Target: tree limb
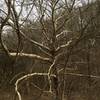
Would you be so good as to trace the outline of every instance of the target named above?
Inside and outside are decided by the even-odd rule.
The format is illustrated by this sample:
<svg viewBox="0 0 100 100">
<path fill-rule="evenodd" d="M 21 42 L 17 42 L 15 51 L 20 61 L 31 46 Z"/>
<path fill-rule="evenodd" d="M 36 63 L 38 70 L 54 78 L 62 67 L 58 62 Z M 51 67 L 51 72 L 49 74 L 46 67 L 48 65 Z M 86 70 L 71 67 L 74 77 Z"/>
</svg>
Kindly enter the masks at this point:
<svg viewBox="0 0 100 100">
<path fill-rule="evenodd" d="M 36 75 L 37 76 L 48 76 L 48 73 L 33 73 L 25 75 L 18 79 L 17 80 L 15 84 L 15 92 L 17 93 L 18 97 L 19 100 L 22 100 L 21 94 L 18 89 L 18 86 L 19 82 L 20 82 L 25 79 L 27 79 L 31 77 Z M 52 77 L 57 77 L 55 75 L 51 74 Z"/>
<path fill-rule="evenodd" d="M 18 53 L 18 56 L 21 57 L 26 57 L 36 59 L 40 60 L 47 61 L 51 63 L 53 61 L 49 58 L 41 57 L 41 56 L 34 54 L 21 53 Z M 9 52 L 10 56 L 15 57 L 16 57 L 16 53 L 10 53 Z"/>
<path fill-rule="evenodd" d="M 9 56 L 9 52 L 7 47 L 6 46 L 3 42 L 2 37 L 2 31 L 4 27 L 9 19 L 11 11 L 11 0 L 8 0 L 8 2 L 5 1 L 8 9 L 8 12 L 6 17 L 1 24 L 0 29 L 0 42 L 3 49 L 8 56 Z"/>
</svg>

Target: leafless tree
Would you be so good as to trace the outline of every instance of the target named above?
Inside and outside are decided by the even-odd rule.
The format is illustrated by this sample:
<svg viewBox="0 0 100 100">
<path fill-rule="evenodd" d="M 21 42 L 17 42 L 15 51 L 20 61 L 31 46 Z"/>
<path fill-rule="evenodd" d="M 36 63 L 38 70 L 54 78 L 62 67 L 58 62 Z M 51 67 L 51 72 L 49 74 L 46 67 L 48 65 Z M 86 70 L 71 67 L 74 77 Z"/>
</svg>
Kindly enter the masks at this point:
<svg viewBox="0 0 100 100">
<path fill-rule="evenodd" d="M 88 38 L 91 34 L 84 34 L 89 26 L 90 26 L 91 22 L 98 16 L 94 16 L 89 19 L 84 21 L 82 13 L 86 11 L 88 8 L 88 6 L 85 10 L 81 10 L 81 7 L 78 7 L 77 0 L 71 0 L 71 2 L 68 1 L 70 0 L 4 0 L 7 10 L 7 11 L 2 10 L 6 17 L 1 17 L 0 34 L 0 40 L 1 46 L 7 55 L 11 58 L 13 57 L 15 61 L 19 57 L 25 57 L 42 61 L 48 62 L 50 65 L 47 73 L 30 73 L 18 79 L 17 80 L 15 84 L 15 90 L 18 96 L 19 100 L 22 100 L 21 94 L 18 89 L 19 89 L 19 85 L 21 81 L 29 78 L 33 76 L 44 76 L 48 77 L 49 86 L 49 90 L 47 91 L 40 89 L 44 92 L 50 93 L 54 96 L 54 100 L 64 100 L 65 96 L 65 84 L 66 86 L 65 80 L 66 74 L 79 76 L 83 76 L 85 75 L 77 74 L 66 73 L 67 67 L 68 62 L 70 58 L 70 56 L 74 54 L 73 50 L 80 42 L 81 41 Z M 16 52 L 10 52 L 8 47 L 4 44 L 3 37 L 3 33 L 4 27 L 11 27 L 14 32 L 16 33 L 17 37 L 17 43 Z M 40 30 L 41 35 L 41 39 L 40 42 L 38 42 L 29 37 L 28 34 L 29 33 L 25 34 L 23 29 L 25 29 L 25 25 L 29 23 L 30 25 L 32 24 L 32 20 L 34 20 L 34 22 L 38 23 L 38 27 L 36 29 L 34 25 L 32 28 L 34 30 Z M 46 56 L 40 56 L 42 55 L 38 53 L 39 55 L 33 53 L 29 54 L 21 50 L 21 45 L 23 41 L 23 38 L 38 47 L 36 48 L 42 51 L 40 52 Z M 79 21 L 79 26 L 77 30 L 68 30 L 67 28 L 67 24 L 73 21 L 74 18 L 78 17 Z M 63 67 L 59 68 L 60 67 L 56 65 L 59 63 L 59 59 L 63 59 L 62 58 L 64 59 L 64 63 Z M 98 78 L 99 77 L 93 76 L 90 75 L 92 74 L 84 76 L 89 77 L 87 76 L 95 78 L 94 77 Z M 83 4 L 80 1 L 81 5 Z M 61 75 L 62 77 L 62 82 L 61 79 Z M 75 53 L 78 51 L 77 49 Z M 21 9 L 20 10 L 20 11 L 17 10 Z"/>
</svg>

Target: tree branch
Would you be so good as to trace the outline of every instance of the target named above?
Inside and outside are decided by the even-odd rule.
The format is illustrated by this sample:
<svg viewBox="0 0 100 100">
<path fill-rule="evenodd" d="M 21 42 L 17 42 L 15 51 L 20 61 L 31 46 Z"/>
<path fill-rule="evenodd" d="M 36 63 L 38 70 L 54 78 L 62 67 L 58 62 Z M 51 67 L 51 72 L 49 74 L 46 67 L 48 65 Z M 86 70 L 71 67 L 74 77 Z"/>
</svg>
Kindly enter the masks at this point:
<svg viewBox="0 0 100 100">
<path fill-rule="evenodd" d="M 48 47 L 43 45 L 43 44 L 37 42 L 31 39 L 27 36 L 21 31 L 20 30 L 20 34 L 26 39 L 30 42 L 37 46 L 37 47 L 41 47 L 43 49 L 48 52 L 50 52 L 50 48 L 48 48 Z"/>
<path fill-rule="evenodd" d="M 36 59 L 40 60 L 47 61 L 51 63 L 53 61 L 49 58 L 41 57 L 41 56 L 34 54 L 21 53 L 18 53 L 18 56 L 21 57 L 26 57 Z M 10 56 L 15 57 L 16 57 L 16 53 L 10 53 L 9 52 Z"/>
<path fill-rule="evenodd" d="M 36 75 L 37 76 L 48 76 L 48 73 L 33 73 L 25 75 L 18 79 L 17 80 L 15 84 L 15 92 L 17 93 L 18 97 L 19 100 L 22 100 L 21 94 L 18 89 L 18 85 L 20 81 L 21 83 L 21 81 L 29 78 Z M 51 74 L 52 77 L 57 77 L 55 75 Z"/>
<path fill-rule="evenodd" d="M 66 47 L 70 46 L 70 45 L 72 42 L 72 40 L 69 40 L 67 43 L 67 44 L 62 45 L 57 48 L 56 51 L 57 52 L 62 49 Z"/>
<path fill-rule="evenodd" d="M 4 27 L 9 19 L 11 11 L 11 0 L 8 0 L 8 2 L 5 1 L 8 9 L 8 12 L 6 17 L 1 24 L 0 29 L 0 42 L 3 49 L 8 56 L 9 56 L 9 52 L 7 47 L 6 46 L 3 42 L 2 37 L 2 31 Z"/>
</svg>

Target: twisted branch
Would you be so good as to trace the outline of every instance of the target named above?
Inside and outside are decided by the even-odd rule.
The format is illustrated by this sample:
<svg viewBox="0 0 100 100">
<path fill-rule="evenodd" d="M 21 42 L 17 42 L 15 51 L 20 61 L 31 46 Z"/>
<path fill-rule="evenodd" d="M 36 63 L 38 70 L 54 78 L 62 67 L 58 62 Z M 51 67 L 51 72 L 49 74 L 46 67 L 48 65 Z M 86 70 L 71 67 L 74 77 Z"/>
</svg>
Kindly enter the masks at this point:
<svg viewBox="0 0 100 100">
<path fill-rule="evenodd" d="M 15 92 L 17 93 L 18 97 L 19 100 L 22 100 L 22 98 L 21 94 L 18 89 L 18 85 L 21 81 L 29 78 L 36 75 L 39 76 L 48 76 L 48 73 L 30 73 L 32 74 L 28 74 L 23 76 L 16 81 L 15 86 Z M 51 74 L 52 77 L 57 77 L 55 75 Z"/>
</svg>

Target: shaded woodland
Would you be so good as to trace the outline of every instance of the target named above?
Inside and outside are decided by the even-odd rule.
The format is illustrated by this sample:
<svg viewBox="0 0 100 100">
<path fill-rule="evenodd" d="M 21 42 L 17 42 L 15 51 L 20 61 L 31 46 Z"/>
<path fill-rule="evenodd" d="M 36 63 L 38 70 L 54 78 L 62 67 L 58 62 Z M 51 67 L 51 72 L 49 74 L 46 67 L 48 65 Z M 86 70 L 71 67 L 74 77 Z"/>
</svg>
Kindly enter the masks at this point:
<svg viewBox="0 0 100 100">
<path fill-rule="evenodd" d="M 99 52 L 100 46 L 100 1 L 98 0 L 39 0 L 2 0 L 0 3 L 0 100 L 99 100 L 100 98 L 100 56 L 100 50 Z"/>
</svg>

